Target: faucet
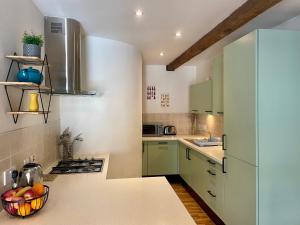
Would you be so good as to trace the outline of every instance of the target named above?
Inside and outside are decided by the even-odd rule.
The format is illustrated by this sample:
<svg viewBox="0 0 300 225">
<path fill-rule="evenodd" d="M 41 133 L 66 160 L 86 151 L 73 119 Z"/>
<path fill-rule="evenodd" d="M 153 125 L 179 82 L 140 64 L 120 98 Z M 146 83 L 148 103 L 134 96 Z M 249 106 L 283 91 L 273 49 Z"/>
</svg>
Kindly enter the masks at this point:
<svg viewBox="0 0 300 225">
<path fill-rule="evenodd" d="M 59 145 L 63 145 L 63 161 L 73 159 L 73 146 L 76 141 L 83 141 L 83 138 L 80 136 L 82 135 L 81 133 L 76 136 L 75 137 L 71 142 L 71 138 L 72 134 L 71 132 L 69 128 L 70 127 L 66 128 L 60 136 L 59 139 Z"/>
</svg>

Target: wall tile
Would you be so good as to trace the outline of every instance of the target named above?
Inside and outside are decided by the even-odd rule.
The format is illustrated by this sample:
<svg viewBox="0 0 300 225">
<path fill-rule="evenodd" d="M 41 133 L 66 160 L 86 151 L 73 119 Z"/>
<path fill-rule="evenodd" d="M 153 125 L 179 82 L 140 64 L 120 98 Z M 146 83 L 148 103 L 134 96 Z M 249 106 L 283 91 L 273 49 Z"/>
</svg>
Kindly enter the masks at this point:
<svg viewBox="0 0 300 225">
<path fill-rule="evenodd" d="M 0 136 L 0 160 L 2 160 L 6 158 L 9 158 L 10 157 L 11 145 L 10 135 L 9 133 L 5 133 L 1 135 Z"/>
<path fill-rule="evenodd" d="M 143 123 L 159 122 L 164 124 L 165 125 L 172 125 L 176 126 L 177 132 L 177 134 L 186 135 L 188 135 L 192 133 L 192 118 L 190 113 L 144 113 L 143 116 Z M 206 114 L 199 114 L 197 118 L 198 124 L 197 122 L 196 134 L 201 134 L 207 136 L 209 132 L 205 132 L 200 128 L 206 127 L 211 132 L 213 136 L 221 136 L 223 132 L 223 117 L 221 116 L 214 116 Z"/>
<path fill-rule="evenodd" d="M 59 121 L 49 121 L 47 125 L 41 124 L 29 127 L 7 132 L 0 135 L 0 179 L 1 177 L 0 186 L 0 194 L 9 187 L 2 187 L 2 177 L 3 171 L 8 169 L 12 167 L 19 169 L 23 168 L 24 160 L 34 154 L 36 157 L 36 162 L 40 163 L 44 167 L 49 165 L 58 159 L 58 152 L 57 139 L 59 135 L 60 129 Z"/>
</svg>

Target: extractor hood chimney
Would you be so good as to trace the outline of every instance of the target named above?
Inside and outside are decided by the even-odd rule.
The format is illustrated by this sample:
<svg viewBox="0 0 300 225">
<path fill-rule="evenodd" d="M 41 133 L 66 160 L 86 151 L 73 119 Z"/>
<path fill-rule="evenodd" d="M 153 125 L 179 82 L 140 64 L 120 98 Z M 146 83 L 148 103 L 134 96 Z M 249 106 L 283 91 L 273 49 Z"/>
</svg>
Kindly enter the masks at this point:
<svg viewBox="0 0 300 225">
<path fill-rule="evenodd" d="M 54 94 L 84 95 L 94 95 L 97 93 L 94 91 L 86 91 L 81 89 L 81 82 L 83 78 L 81 74 L 81 32 L 80 23 L 74 19 L 66 18 L 49 17 L 45 17 L 45 51 L 47 55 L 50 67 L 51 73 L 51 78 L 52 86 L 54 90 Z M 50 82 L 47 75 L 45 81 L 47 86 L 50 86 Z"/>
</svg>

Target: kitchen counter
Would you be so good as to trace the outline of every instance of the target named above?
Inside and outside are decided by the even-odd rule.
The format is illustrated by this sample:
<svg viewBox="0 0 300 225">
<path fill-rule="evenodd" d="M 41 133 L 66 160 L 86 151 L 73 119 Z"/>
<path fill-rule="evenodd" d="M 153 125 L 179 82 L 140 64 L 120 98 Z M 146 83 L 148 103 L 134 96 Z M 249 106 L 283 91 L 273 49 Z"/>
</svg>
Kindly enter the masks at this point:
<svg viewBox="0 0 300 225">
<path fill-rule="evenodd" d="M 46 183 L 50 188 L 49 200 L 44 208 L 39 212 L 31 217 L 23 219 L 8 216 L 4 211 L 0 213 L 0 225 L 100 225 L 194 225 L 195 223 L 167 181 L 165 177 L 116 179 L 108 180 L 106 177 L 109 159 L 109 155 L 102 155 L 101 158 L 105 158 L 105 161 L 102 173 L 79 174 L 67 175 L 60 175 L 52 182 Z"/>
<path fill-rule="evenodd" d="M 222 146 L 201 147 L 198 146 L 186 140 L 186 139 L 190 140 L 201 139 L 205 138 L 205 137 L 197 135 L 174 135 L 172 136 L 150 137 L 143 137 L 142 140 L 145 141 L 178 141 L 194 150 L 199 152 L 200 153 L 213 160 L 222 165 L 222 160 L 224 156 L 224 151 L 222 150 Z"/>
</svg>

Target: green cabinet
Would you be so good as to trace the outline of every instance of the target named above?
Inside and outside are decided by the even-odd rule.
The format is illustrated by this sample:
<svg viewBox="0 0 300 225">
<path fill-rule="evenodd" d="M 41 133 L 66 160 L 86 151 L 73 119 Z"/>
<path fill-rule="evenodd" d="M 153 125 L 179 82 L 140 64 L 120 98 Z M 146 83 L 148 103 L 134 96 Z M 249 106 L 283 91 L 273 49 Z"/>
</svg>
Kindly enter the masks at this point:
<svg viewBox="0 0 300 225">
<path fill-rule="evenodd" d="M 180 144 L 179 155 L 179 171 L 180 175 L 189 186 L 197 193 L 216 214 L 222 219 L 224 218 L 224 176 L 222 173 L 221 166 L 215 162 L 209 159 L 197 151 L 182 144 Z"/>
<path fill-rule="evenodd" d="M 178 145 L 177 141 L 160 141 L 156 142 L 147 142 L 147 176 L 162 175 L 167 175 L 178 174 Z"/>
<path fill-rule="evenodd" d="M 205 112 L 210 113 L 212 112 L 212 82 L 211 80 L 198 84 L 192 85 L 190 88 L 190 111 L 192 112 L 205 113 Z"/>
<path fill-rule="evenodd" d="M 212 110 L 214 115 L 218 115 L 223 114 L 224 111 L 223 106 L 223 54 L 219 54 L 213 61 L 213 65 L 212 80 Z"/>
<path fill-rule="evenodd" d="M 212 72 L 212 80 L 206 81 L 202 83 L 193 85 L 190 88 L 190 112 L 207 113 L 211 113 L 217 115 L 223 114 L 223 58 L 222 54 L 216 57 L 213 61 Z"/>
<path fill-rule="evenodd" d="M 147 154 L 148 153 L 147 148 L 147 143 L 144 143 L 143 141 L 142 157 L 142 176 L 147 176 L 148 172 L 147 173 L 148 168 L 147 170 L 148 165 Z"/>
<path fill-rule="evenodd" d="M 181 143 L 179 145 L 179 173 L 180 175 L 186 183 L 190 184 L 190 179 L 191 179 L 190 175 L 190 171 L 191 171 L 190 165 L 187 154 L 188 154 L 188 147 Z"/>
<path fill-rule="evenodd" d="M 224 114 L 225 152 L 225 167 L 226 171 L 225 180 L 225 224 L 230 225 L 279 225 L 283 224 L 300 225 L 300 197 L 299 193 L 300 181 L 297 171 L 300 171 L 300 145 L 298 141 L 300 122 L 299 118 L 300 112 L 299 95 L 300 73 L 300 31 L 275 30 L 257 30 L 225 47 L 224 52 Z"/>
</svg>

